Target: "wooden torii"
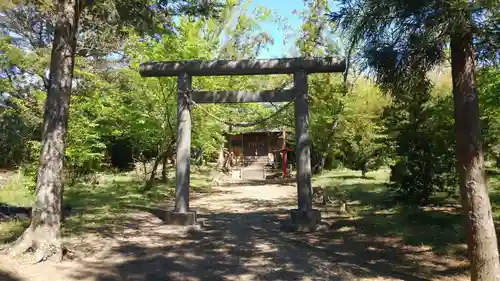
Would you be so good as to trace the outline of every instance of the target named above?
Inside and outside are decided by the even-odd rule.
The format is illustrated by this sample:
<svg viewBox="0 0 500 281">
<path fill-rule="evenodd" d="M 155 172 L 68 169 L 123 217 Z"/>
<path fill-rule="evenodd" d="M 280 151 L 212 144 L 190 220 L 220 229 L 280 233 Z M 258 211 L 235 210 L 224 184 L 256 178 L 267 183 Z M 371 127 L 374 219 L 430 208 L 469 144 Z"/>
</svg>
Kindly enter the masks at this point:
<svg viewBox="0 0 500 281">
<path fill-rule="evenodd" d="M 326 58 L 297 58 L 241 60 L 224 60 L 202 61 L 198 60 L 158 62 L 149 62 L 141 64 L 139 70 L 142 77 L 178 76 L 178 114 L 177 137 L 176 172 L 176 187 L 175 210 L 167 211 L 164 219 L 167 224 L 188 225 L 196 224 L 196 211 L 191 210 L 189 206 L 190 176 L 191 117 L 190 99 L 196 103 L 229 103 L 252 102 L 275 102 L 294 101 L 296 138 L 296 171 L 298 209 L 291 210 L 292 223 L 299 225 L 314 225 L 320 222 L 320 212 L 312 207 L 312 179 L 310 155 L 310 141 L 308 131 L 308 74 L 317 73 L 344 72 L 346 67 L 344 59 L 330 57 Z M 254 75 L 266 75 L 268 74 L 293 74 L 294 85 L 293 89 L 268 90 L 254 93 L 242 91 L 197 91 L 192 89 L 192 76 Z"/>
</svg>

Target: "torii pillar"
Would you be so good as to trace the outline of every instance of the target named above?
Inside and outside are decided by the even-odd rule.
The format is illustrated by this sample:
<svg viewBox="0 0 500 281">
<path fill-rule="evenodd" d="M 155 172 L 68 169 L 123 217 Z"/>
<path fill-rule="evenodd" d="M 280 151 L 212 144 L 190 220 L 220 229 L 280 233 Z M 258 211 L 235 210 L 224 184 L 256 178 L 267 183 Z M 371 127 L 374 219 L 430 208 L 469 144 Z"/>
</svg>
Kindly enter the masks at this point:
<svg viewBox="0 0 500 281">
<path fill-rule="evenodd" d="M 297 184 L 297 196 L 298 208 L 291 210 L 290 216 L 293 224 L 302 229 L 313 229 L 320 221 L 320 212 L 312 207 L 312 179 L 310 155 L 310 140 L 308 132 L 309 123 L 308 102 L 308 90 L 307 75 L 313 73 L 344 72 L 346 67 L 344 59 L 328 57 L 311 59 L 294 58 L 263 60 L 245 60 L 233 61 L 229 60 L 152 62 L 141 64 L 140 69 L 141 77 L 178 76 L 178 108 L 176 183 L 176 190 L 175 207 L 173 211 L 166 211 L 165 222 L 169 224 L 191 225 L 196 223 L 196 212 L 189 208 L 191 126 L 191 110 L 188 102 L 189 98 L 196 103 L 229 103 L 252 102 L 275 102 L 294 101 L 295 105 Z M 225 91 L 213 92 L 192 90 L 192 76 L 252 75 L 263 75 L 266 74 L 292 74 L 294 78 L 294 89 L 285 89 L 268 90 L 255 93 L 240 91 Z"/>
</svg>

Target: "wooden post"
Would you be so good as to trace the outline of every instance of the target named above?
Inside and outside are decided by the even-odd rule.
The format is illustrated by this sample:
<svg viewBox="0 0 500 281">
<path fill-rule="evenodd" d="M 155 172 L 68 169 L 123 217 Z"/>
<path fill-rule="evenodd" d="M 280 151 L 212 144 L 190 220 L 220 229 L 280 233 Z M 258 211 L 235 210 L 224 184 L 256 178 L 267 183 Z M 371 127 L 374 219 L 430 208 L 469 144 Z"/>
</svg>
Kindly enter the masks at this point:
<svg viewBox="0 0 500 281">
<path fill-rule="evenodd" d="M 233 161 L 232 154 L 232 125 L 229 125 L 228 132 L 229 132 L 228 143 L 228 155 L 229 159 L 228 161 L 230 169 L 232 170 L 232 159 Z"/>
<path fill-rule="evenodd" d="M 282 160 L 283 164 L 282 164 L 283 166 L 283 177 L 286 178 L 287 176 L 287 150 L 283 150 L 283 157 L 282 155 L 283 162 Z"/>
<path fill-rule="evenodd" d="M 307 75 L 304 71 L 294 73 L 294 86 L 296 91 L 295 110 L 296 143 L 296 159 L 297 171 L 296 178 L 297 182 L 298 208 L 301 211 L 312 210 L 312 193 L 311 189 L 312 185 L 312 178 L 310 156 L 310 141 L 308 131 L 308 88 Z"/>
<path fill-rule="evenodd" d="M 187 213 L 189 209 L 190 170 L 190 157 L 191 135 L 191 110 L 189 105 L 185 96 L 192 87 L 192 77 L 186 73 L 181 73 L 178 77 L 178 115 L 177 138 L 176 172 L 176 189 L 175 212 L 180 213 Z"/>
<path fill-rule="evenodd" d="M 283 154 L 282 158 L 283 172 L 283 178 L 286 178 L 287 176 L 287 156 L 288 150 L 287 152 L 286 137 L 286 129 L 284 126 L 282 129 L 282 148 Z"/>
</svg>

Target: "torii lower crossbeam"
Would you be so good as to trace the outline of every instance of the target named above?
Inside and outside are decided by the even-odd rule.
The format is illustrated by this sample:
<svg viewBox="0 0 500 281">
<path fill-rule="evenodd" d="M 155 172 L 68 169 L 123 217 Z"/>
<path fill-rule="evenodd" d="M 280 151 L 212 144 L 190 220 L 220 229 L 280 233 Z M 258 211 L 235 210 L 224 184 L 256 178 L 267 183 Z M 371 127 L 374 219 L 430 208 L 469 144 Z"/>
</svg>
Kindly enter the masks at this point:
<svg viewBox="0 0 500 281">
<path fill-rule="evenodd" d="M 314 228 L 320 220 L 320 214 L 318 210 L 314 210 L 312 204 L 312 179 L 310 155 L 310 140 L 308 132 L 309 123 L 308 102 L 308 74 L 315 73 L 344 72 L 346 67 L 344 59 L 330 57 L 309 59 L 301 58 L 294 58 L 263 60 L 236 60 L 192 61 L 150 62 L 140 65 L 140 74 L 144 77 L 178 76 L 178 107 L 176 177 L 176 189 L 175 208 L 173 212 L 167 212 L 165 219 L 166 223 L 188 225 L 196 223 L 196 212 L 191 210 L 189 206 L 190 171 L 191 121 L 191 110 L 187 100 L 189 98 L 198 103 L 275 102 L 295 100 L 296 155 L 297 175 L 297 209 L 291 210 L 292 223 L 302 228 Z M 270 90 L 257 93 L 248 93 L 237 91 L 207 92 L 192 90 L 192 76 L 249 75 L 261 75 L 264 74 L 292 74 L 294 78 L 294 89 L 276 91 Z"/>
</svg>

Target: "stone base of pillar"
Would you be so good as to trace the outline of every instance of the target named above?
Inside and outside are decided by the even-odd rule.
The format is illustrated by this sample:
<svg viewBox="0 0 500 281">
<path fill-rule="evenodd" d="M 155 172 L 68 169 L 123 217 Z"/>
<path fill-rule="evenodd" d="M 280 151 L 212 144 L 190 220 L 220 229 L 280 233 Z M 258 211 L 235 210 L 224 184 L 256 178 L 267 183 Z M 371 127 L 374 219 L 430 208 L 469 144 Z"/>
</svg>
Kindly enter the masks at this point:
<svg viewBox="0 0 500 281">
<path fill-rule="evenodd" d="M 166 211 L 163 219 L 164 223 L 170 225 L 178 225 L 185 226 L 196 225 L 197 221 L 197 215 L 196 211 L 190 211 L 183 213 L 181 213 L 173 211 Z"/>
<path fill-rule="evenodd" d="M 316 209 L 307 210 L 293 209 L 290 212 L 290 218 L 291 226 L 294 230 L 299 231 L 315 231 L 321 222 L 321 212 Z"/>
</svg>

